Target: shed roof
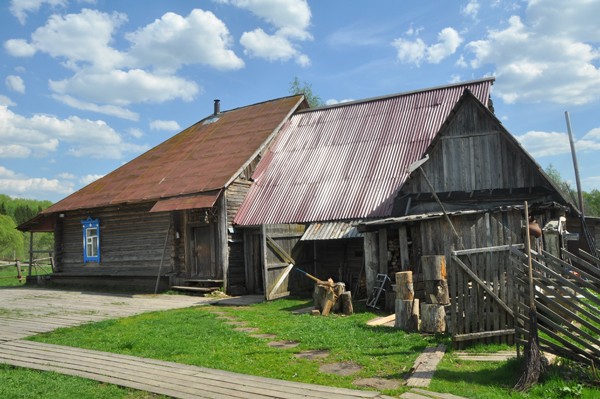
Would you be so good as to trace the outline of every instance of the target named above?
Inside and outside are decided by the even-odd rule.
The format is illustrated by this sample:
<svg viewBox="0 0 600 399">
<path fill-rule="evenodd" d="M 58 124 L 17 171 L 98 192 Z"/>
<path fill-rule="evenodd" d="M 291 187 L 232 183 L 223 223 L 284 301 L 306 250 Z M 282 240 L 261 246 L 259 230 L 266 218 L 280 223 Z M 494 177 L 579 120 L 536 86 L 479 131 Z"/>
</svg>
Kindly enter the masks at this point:
<svg viewBox="0 0 600 399">
<path fill-rule="evenodd" d="M 303 95 L 295 95 L 235 109 L 212 115 L 186 129 L 164 142 L 107 175 L 76 192 L 43 211 L 44 214 L 79 209 L 85 209 L 120 204 L 145 202 L 173 198 L 223 189 L 238 176 L 248 164 L 263 148 L 289 117 L 303 102 Z M 185 205 L 181 201 L 162 203 L 163 208 L 178 208 Z"/>
<path fill-rule="evenodd" d="M 469 90 L 485 106 L 488 101 L 493 77 L 479 80 L 421 90 L 297 112 L 282 130 L 274 144 L 258 166 L 253 177 L 255 181 L 235 219 L 235 223 L 246 225 L 281 223 L 299 223 L 384 217 L 391 215 L 394 197 L 408 177 L 407 166 L 421 158 L 465 91 Z"/>
</svg>

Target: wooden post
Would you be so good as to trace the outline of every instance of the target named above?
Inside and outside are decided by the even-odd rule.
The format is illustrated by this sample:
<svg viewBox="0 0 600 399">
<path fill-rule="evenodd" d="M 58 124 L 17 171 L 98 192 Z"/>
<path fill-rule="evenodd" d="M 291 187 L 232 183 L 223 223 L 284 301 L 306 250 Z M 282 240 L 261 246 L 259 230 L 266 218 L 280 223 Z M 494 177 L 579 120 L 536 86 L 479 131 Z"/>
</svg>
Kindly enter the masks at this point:
<svg viewBox="0 0 600 399">
<path fill-rule="evenodd" d="M 405 225 L 401 225 L 398 230 L 399 234 L 399 238 L 400 260 L 401 270 L 406 272 L 409 268 L 409 262 L 408 245 L 407 228 Z"/>
<path fill-rule="evenodd" d="M 375 280 L 378 270 L 378 254 L 379 254 L 377 242 L 377 237 L 376 232 L 366 232 L 364 235 L 364 250 L 365 268 L 366 290 L 367 297 L 370 296 L 374 288 Z"/>
<path fill-rule="evenodd" d="M 379 231 L 379 269 L 378 273 L 383 274 L 388 274 L 388 251 L 387 232 L 387 228 L 380 228 Z"/>
<path fill-rule="evenodd" d="M 443 280 L 447 279 L 445 255 L 426 255 L 421 257 L 421 265 L 423 272 L 425 281 L 430 280 Z"/>
</svg>

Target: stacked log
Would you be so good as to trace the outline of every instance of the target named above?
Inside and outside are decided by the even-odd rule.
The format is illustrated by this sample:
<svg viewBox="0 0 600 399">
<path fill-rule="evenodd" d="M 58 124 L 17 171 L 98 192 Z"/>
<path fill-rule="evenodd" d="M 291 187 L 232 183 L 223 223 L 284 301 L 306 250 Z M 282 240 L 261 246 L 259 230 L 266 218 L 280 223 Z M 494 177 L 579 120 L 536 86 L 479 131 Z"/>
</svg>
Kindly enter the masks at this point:
<svg viewBox="0 0 600 399">
<path fill-rule="evenodd" d="M 337 313 L 341 313 L 345 315 L 349 315 L 353 314 L 353 309 L 351 292 L 345 290 L 345 283 L 339 282 L 335 284 L 331 278 L 327 281 L 321 281 L 315 284 L 313 295 L 314 305 L 314 309 L 318 311 L 321 315 L 326 316 L 332 312 Z"/>
<path fill-rule="evenodd" d="M 419 331 L 419 300 L 414 298 L 414 289 L 412 275 L 412 271 L 396 272 L 396 291 L 395 312 L 396 312 L 395 327 L 407 331 Z"/>
<path fill-rule="evenodd" d="M 441 255 L 421 256 L 421 266 L 423 274 L 425 293 L 425 302 L 421 304 L 421 331 L 430 333 L 443 332 L 446 330 L 445 314 L 445 306 L 450 303 L 449 293 L 447 280 L 445 256 Z"/>
</svg>

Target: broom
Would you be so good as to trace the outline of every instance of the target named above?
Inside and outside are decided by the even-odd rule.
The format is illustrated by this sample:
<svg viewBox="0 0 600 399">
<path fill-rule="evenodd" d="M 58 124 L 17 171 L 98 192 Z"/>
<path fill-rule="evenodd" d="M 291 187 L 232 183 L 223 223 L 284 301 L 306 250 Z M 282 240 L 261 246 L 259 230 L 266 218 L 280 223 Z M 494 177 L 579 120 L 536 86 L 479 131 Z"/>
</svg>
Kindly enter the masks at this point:
<svg viewBox="0 0 600 399">
<path fill-rule="evenodd" d="M 526 234 L 526 246 L 528 258 L 529 278 L 529 336 L 528 343 L 525 349 L 525 358 L 524 369 L 522 374 L 514 389 L 520 391 L 525 391 L 538 382 L 540 376 L 544 369 L 544 365 L 542 361 L 542 355 L 539 347 L 539 343 L 537 319 L 537 313 L 536 308 L 532 269 L 531 246 L 529 227 L 527 225 Z M 528 224 L 529 222 L 528 204 L 525 200 L 525 218 Z"/>
</svg>

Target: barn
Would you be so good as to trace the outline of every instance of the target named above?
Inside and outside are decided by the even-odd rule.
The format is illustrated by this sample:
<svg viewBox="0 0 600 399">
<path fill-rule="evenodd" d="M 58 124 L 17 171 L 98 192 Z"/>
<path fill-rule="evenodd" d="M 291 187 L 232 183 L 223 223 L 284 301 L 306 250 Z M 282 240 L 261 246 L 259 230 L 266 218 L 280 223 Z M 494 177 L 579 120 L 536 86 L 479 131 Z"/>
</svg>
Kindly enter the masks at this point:
<svg viewBox="0 0 600 399">
<path fill-rule="evenodd" d="M 107 286 L 143 290 L 166 289 L 173 286 L 192 287 L 200 291 L 221 288 L 231 292 L 246 292 L 246 276 L 244 252 L 244 233 L 231 224 L 251 184 L 250 177 L 266 149 L 294 112 L 308 106 L 302 95 L 295 95 L 221 112 L 219 101 L 215 100 L 215 112 L 112 172 L 51 206 L 35 218 L 18 227 L 24 232 L 52 231 L 55 237 L 55 271 L 50 277 L 53 284 Z"/>
<path fill-rule="evenodd" d="M 396 271 L 411 270 L 418 274 L 422 255 L 445 255 L 450 262 L 452 251 L 522 243 L 521 228 L 523 202 L 527 200 L 533 205 L 533 212 L 542 225 L 569 211 L 568 203 L 541 169 L 494 115 L 490 95 L 493 77 L 319 108 L 297 110 L 259 164 L 253 176 L 254 183 L 233 222 L 253 238 L 254 245 L 246 246 L 247 267 L 253 270 L 262 268 L 266 298 L 275 298 L 308 287 L 302 276 L 291 272 L 291 264 L 320 278 L 342 281 L 355 293 L 371 294 L 378 273 L 393 276 Z M 482 255 L 481 272 L 493 263 L 500 274 L 504 269 L 497 263 L 501 256 Z M 460 237 L 455 237 L 442 209 L 449 215 Z"/>
</svg>

